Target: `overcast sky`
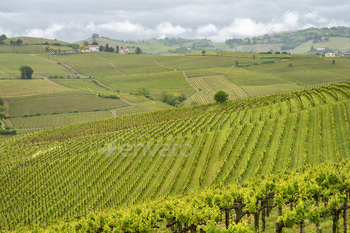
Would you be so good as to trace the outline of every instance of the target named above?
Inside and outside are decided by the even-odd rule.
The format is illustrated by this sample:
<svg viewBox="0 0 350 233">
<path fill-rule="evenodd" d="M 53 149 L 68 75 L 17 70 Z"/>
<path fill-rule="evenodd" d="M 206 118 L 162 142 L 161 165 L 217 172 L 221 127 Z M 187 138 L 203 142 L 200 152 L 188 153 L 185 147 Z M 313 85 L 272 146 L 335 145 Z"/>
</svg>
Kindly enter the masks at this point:
<svg viewBox="0 0 350 233">
<path fill-rule="evenodd" d="M 62 0 L 58 1 L 46 0 L 0 0 L 0 34 L 5 34 L 11 37 L 20 36 L 33 36 L 74 42 L 88 38 L 94 33 L 116 39 L 131 39 L 135 40 L 168 37 L 197 38 L 208 38 L 214 41 L 224 41 L 229 38 L 238 38 L 282 31 L 315 27 L 350 26 L 350 1 L 312 0 L 305 1 L 257 0 L 175 0 L 171 1 L 161 0 L 126 0 L 122 1 L 96 0 Z"/>
</svg>

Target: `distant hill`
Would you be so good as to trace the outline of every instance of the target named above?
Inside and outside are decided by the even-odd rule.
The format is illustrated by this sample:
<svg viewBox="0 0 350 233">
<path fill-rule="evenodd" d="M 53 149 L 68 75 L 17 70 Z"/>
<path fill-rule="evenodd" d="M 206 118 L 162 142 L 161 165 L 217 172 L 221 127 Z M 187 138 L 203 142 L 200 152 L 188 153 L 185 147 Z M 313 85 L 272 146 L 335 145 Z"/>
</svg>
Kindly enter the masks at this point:
<svg viewBox="0 0 350 233">
<path fill-rule="evenodd" d="M 15 38 L 10 38 L 3 40 L 4 44 L 9 45 L 11 44 L 11 41 L 14 42 L 18 40 L 18 39 L 22 40 L 22 45 L 41 45 L 46 43 L 52 45 L 57 44 L 64 45 L 68 45 L 69 43 L 67 42 L 56 40 L 42 38 L 28 37 L 13 37 Z"/>
<path fill-rule="evenodd" d="M 71 47 L 71 44 L 67 42 L 42 38 L 28 37 L 15 37 L 13 38 L 8 38 L 1 41 L 0 42 L 0 53 L 16 53 L 31 54 L 46 53 L 47 51 L 47 47 L 48 47 L 53 50 L 62 49 L 66 49 Z"/>
<path fill-rule="evenodd" d="M 90 45 L 91 44 L 95 41 L 100 45 L 106 46 L 104 45 L 108 44 L 110 47 L 114 47 L 114 48 L 118 45 L 120 47 L 125 47 L 126 45 L 125 43 L 118 40 L 111 39 L 106 37 L 100 37 L 98 38 L 89 38 L 85 40 L 82 40 L 75 43 L 79 44 L 83 44 L 86 41 L 88 41 Z"/>
<path fill-rule="evenodd" d="M 240 39 L 235 39 L 235 38 L 226 40 L 226 44 L 230 46 L 235 51 L 248 51 L 250 48 L 252 52 L 263 52 L 262 49 L 266 51 L 272 50 L 272 52 L 279 51 L 287 51 L 293 53 L 314 53 L 318 52 L 321 54 L 330 51 L 339 52 L 339 53 L 347 51 L 346 45 L 348 44 L 350 36 L 350 27 L 333 27 L 331 28 L 312 28 L 301 30 L 283 32 L 266 34 L 266 35 Z M 319 48 L 323 48 L 326 50 L 312 51 L 311 46 L 316 50 Z"/>
<path fill-rule="evenodd" d="M 249 52 L 253 53 L 285 51 L 295 54 L 324 54 L 327 52 L 333 52 L 340 54 L 349 50 L 346 46 L 350 44 L 350 27 L 333 27 L 331 28 L 311 28 L 307 29 L 274 33 L 272 32 L 266 35 L 256 36 L 249 38 L 233 38 L 221 43 L 214 42 L 208 39 L 195 39 L 169 38 L 155 39 L 138 41 L 126 40 L 128 41 L 112 39 L 107 37 L 98 37 L 90 38 L 73 43 L 80 45 L 87 41 L 91 44 L 94 42 L 104 46 L 107 44 L 114 49 L 117 45 L 120 47 L 129 48 L 131 54 L 139 46 L 142 50 L 143 54 L 176 54 L 199 53 L 204 50 L 208 52 L 213 51 L 242 52 L 244 53 Z M 42 53 L 46 52 L 45 45 L 56 46 L 72 46 L 72 44 L 62 41 L 42 38 L 24 37 L 8 38 L 0 42 L 0 52 L 13 53 Z M 15 42 L 21 40 L 21 44 Z M 63 47 L 53 49 L 62 49 Z M 21 45 L 21 47 L 15 46 Z"/>
</svg>

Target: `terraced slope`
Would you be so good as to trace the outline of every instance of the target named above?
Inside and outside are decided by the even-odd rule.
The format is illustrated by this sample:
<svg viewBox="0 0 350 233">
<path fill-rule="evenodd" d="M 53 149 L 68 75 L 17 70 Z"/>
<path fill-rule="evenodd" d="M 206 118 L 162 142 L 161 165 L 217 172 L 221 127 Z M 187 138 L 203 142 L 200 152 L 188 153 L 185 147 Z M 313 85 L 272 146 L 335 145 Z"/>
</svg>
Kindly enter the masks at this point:
<svg viewBox="0 0 350 233">
<path fill-rule="evenodd" d="M 199 77 L 187 78 L 192 87 L 194 87 L 197 91 L 196 93 L 186 100 L 184 104 L 188 105 L 194 102 L 201 104 L 215 102 L 213 97 L 216 92 L 221 89 L 227 92 L 230 100 L 243 98 L 248 96 L 245 92 L 237 86 L 227 81 L 226 77 L 218 74 L 213 76 L 209 76 Z"/>
<path fill-rule="evenodd" d="M 95 210 L 103 210 L 117 206 L 124 206 L 175 194 L 185 194 L 211 186 L 236 183 L 250 179 L 257 175 L 267 175 L 298 168 L 305 164 L 315 165 L 324 162 L 335 162 L 347 159 L 350 151 L 349 142 L 350 84 L 340 84 L 313 89 L 276 95 L 236 100 L 223 105 L 205 105 L 126 116 L 43 131 L 25 136 L 19 136 L 7 139 L 6 143 L 0 143 L 0 159 L 1 163 L 0 184 L 0 227 L 13 230 L 20 226 L 38 223 L 44 225 L 59 219 L 67 220 L 79 217 Z"/>
</svg>

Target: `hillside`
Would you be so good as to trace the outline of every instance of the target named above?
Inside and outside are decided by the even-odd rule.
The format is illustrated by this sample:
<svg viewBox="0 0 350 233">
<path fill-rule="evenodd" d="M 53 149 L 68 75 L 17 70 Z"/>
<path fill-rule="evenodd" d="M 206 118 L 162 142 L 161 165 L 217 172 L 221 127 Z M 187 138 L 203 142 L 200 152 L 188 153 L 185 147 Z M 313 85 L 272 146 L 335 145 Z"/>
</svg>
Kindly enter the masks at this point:
<svg viewBox="0 0 350 233">
<path fill-rule="evenodd" d="M 334 58 L 336 64 L 332 64 L 332 59 L 324 58 L 314 55 L 252 54 L 221 52 L 213 52 L 205 55 L 199 54 L 175 55 L 140 55 L 97 52 L 95 53 L 67 54 L 20 54 L 6 53 L 0 54 L 0 58 L 4 64 L 0 73 L 0 95 L 4 100 L 7 106 L 6 125 L 12 127 L 20 133 L 87 121 L 131 114 L 213 102 L 213 96 L 217 90 L 222 89 L 228 92 L 231 99 L 235 99 L 286 92 L 331 83 L 350 81 L 349 73 L 350 59 L 343 57 Z M 172 105 L 162 102 L 162 96 L 164 92 L 175 93 L 174 95 L 184 95 L 185 101 Z M 19 70 L 21 65 L 29 65 L 34 69 L 33 80 L 21 80 Z M 145 94 L 139 91 L 145 89 Z"/>
<path fill-rule="evenodd" d="M 350 188 L 349 182 L 350 178 L 348 172 L 349 166 L 348 162 L 332 164 L 324 164 L 313 167 L 306 166 L 296 172 L 287 172 L 280 175 L 271 175 L 266 178 L 257 177 L 253 180 L 239 184 L 211 188 L 198 192 L 193 192 L 185 196 L 168 197 L 155 201 L 149 201 L 145 203 L 106 211 L 91 211 L 79 220 L 67 222 L 60 222 L 49 227 L 49 232 L 64 232 L 68 231 L 85 232 L 101 231 L 124 232 L 177 232 L 181 231 L 202 232 L 243 232 L 247 233 L 258 232 L 312 232 L 316 230 L 326 232 L 341 232 L 341 228 L 346 233 L 348 225 L 347 220 L 349 204 L 347 198 Z M 34 227 L 37 232 L 44 232 L 44 228 Z M 327 199 L 319 200 L 326 197 Z"/>
<path fill-rule="evenodd" d="M 343 83 L 298 91 L 261 97 L 254 97 L 231 101 L 224 105 L 210 104 L 137 114 L 72 125 L 4 139 L 0 142 L 1 170 L 0 178 L 1 202 L 0 213 L 3 217 L 0 223 L 6 229 L 18 229 L 22 226 L 51 224 L 58 220 L 70 220 L 83 216 L 92 210 L 101 211 L 116 207 L 124 207 L 168 196 L 189 194 L 212 186 L 235 184 L 247 181 L 258 175 L 266 176 L 298 169 L 307 164 L 314 166 L 318 164 L 345 161 L 348 157 L 350 139 L 349 135 L 350 83 Z"/>
<path fill-rule="evenodd" d="M 297 54 L 309 53 L 312 45 L 315 49 L 320 47 L 329 49 L 328 51 L 335 51 L 341 53 L 348 51 L 345 43 L 349 43 L 350 28 L 346 27 L 333 27 L 331 28 L 310 28 L 301 30 L 273 33 L 272 33 L 261 36 L 256 36 L 251 38 L 239 39 L 230 39 L 226 40 L 226 44 L 230 46 L 235 51 L 248 52 L 246 51 L 259 52 L 265 52 L 269 51 L 273 52 L 282 51 L 286 51 Z M 310 51 L 313 53 L 319 52 L 317 53 L 323 54 L 327 51 Z"/>
</svg>

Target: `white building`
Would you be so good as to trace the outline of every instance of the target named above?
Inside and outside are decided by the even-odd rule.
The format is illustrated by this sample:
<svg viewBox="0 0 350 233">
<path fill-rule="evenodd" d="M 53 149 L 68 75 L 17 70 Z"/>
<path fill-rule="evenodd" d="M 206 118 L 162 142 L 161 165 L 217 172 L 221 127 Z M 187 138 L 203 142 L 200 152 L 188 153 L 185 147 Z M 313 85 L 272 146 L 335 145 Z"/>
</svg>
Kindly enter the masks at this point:
<svg viewBox="0 0 350 233">
<path fill-rule="evenodd" d="M 85 47 L 85 51 L 83 52 L 99 52 L 99 49 L 100 45 L 89 45 Z"/>
<path fill-rule="evenodd" d="M 127 49 L 120 49 L 119 52 L 121 54 L 128 54 L 129 53 L 129 49 L 125 48 Z"/>
</svg>

